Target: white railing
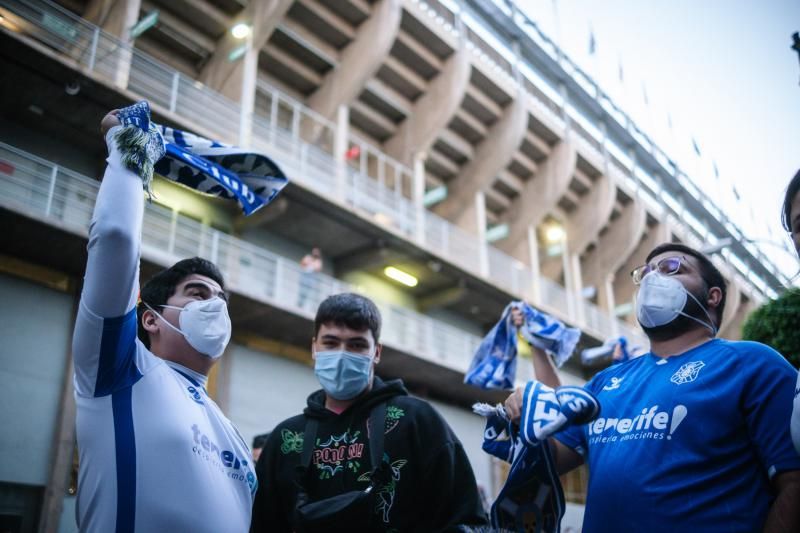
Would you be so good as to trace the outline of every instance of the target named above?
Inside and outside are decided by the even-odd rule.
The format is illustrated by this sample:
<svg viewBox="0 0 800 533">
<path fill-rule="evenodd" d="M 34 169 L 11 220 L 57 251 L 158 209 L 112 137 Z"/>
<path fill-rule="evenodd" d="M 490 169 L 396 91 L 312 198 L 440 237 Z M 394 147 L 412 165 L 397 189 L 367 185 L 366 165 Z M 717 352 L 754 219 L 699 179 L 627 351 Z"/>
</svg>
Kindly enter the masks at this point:
<svg viewBox="0 0 800 533">
<path fill-rule="evenodd" d="M 142 257 L 166 267 L 181 259 L 197 255 L 205 257 L 217 264 L 225 276 L 230 289 L 250 298 L 311 319 L 320 302 L 329 295 L 354 290 L 350 285 L 323 274 L 306 275 L 295 261 L 277 255 L 257 246 L 218 231 L 157 204 L 147 203 L 142 232 Z M 0 205 L 82 236 L 86 238 L 99 186 L 99 182 L 0 142 L 0 159 L 7 170 L 0 174 Z M 408 309 L 377 302 L 383 316 L 383 342 L 389 346 L 461 372 L 465 372 L 480 341 L 479 337 Z"/>
<path fill-rule="evenodd" d="M 339 132 L 335 125 L 292 98 L 263 83 L 258 83 L 259 96 L 266 99 L 266 106 L 259 107 L 252 121 L 252 145 L 275 158 L 293 181 L 327 198 L 338 198 L 355 211 L 413 241 L 433 254 L 446 259 L 467 271 L 484 278 L 511 294 L 532 300 L 533 271 L 512 257 L 492 247 L 488 247 L 489 273 L 481 269 L 482 246 L 477 238 L 429 211 L 418 209 L 410 198 L 412 171 L 387 157 L 360 139 L 349 137 L 346 141 L 359 143 L 361 150 L 357 163 L 347 164 L 340 172 L 334 148 Z M 98 75 L 119 86 L 139 94 L 166 111 L 176 113 L 207 135 L 229 143 L 236 143 L 239 135 L 240 107 L 202 84 L 149 57 L 140 51 L 46 0 L 27 0 L 20 2 L 0 1 L 0 5 L 19 31 L 75 61 L 76 67 L 91 75 Z M 544 306 L 561 319 L 583 327 L 572 297 L 559 285 L 542 277 L 541 299 L 532 303 Z M 593 330 L 600 336 L 610 336 L 615 331 L 609 327 Z M 608 326 L 613 318 L 598 321 Z"/>
</svg>

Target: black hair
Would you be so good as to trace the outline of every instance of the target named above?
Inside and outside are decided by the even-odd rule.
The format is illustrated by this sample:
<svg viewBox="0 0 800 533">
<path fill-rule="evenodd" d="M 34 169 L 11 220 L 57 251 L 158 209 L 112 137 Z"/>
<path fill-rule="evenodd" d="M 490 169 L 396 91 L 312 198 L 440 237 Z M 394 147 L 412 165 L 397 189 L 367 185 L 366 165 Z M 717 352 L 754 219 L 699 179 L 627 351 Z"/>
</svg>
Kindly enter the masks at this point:
<svg viewBox="0 0 800 533">
<path fill-rule="evenodd" d="M 221 289 L 225 290 L 224 280 L 220 270 L 211 262 L 198 256 L 188 259 L 182 260 L 156 274 L 145 283 L 140 292 L 140 301 L 137 308 L 138 336 L 148 349 L 150 345 L 149 336 L 142 324 L 142 317 L 147 308 L 144 303 L 153 308 L 166 304 L 168 299 L 174 295 L 176 286 L 182 282 L 188 275 L 195 274 L 205 276 L 218 283 Z"/>
<path fill-rule="evenodd" d="M 257 435 L 253 438 L 252 445 L 252 449 L 260 448 L 264 447 L 271 433 L 269 432 L 263 434 Z"/>
<path fill-rule="evenodd" d="M 785 230 L 791 233 L 792 231 L 792 221 L 791 219 L 792 215 L 791 211 L 792 207 L 792 203 L 795 197 L 800 191 L 800 169 L 791 180 L 787 188 L 783 203 L 782 212 L 782 224 Z"/>
<path fill-rule="evenodd" d="M 700 275 L 709 290 L 713 287 L 718 287 L 721 291 L 722 296 L 719 304 L 716 308 L 717 314 L 715 327 L 719 328 L 721 324 L 726 302 L 727 290 L 727 282 L 721 273 L 711 261 L 702 253 L 688 246 L 678 243 L 664 243 L 655 247 L 647 256 L 646 262 L 650 262 L 652 258 L 663 253 L 672 251 L 679 252 L 689 255 L 697 259 L 700 266 Z"/>
<path fill-rule="evenodd" d="M 372 332 L 375 342 L 379 341 L 381 326 L 381 315 L 375 303 L 366 297 L 352 293 L 342 293 L 327 297 L 319 306 L 314 323 L 314 336 L 316 337 L 322 325 L 330 323 L 356 330 L 368 329 Z"/>
</svg>

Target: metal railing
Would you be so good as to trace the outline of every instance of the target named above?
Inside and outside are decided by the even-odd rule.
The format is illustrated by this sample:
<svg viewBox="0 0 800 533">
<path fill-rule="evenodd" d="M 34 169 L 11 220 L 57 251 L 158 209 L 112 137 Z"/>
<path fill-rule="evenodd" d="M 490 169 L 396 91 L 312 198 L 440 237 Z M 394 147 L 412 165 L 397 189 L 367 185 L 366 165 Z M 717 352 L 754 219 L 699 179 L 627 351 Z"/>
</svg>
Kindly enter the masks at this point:
<svg viewBox="0 0 800 533">
<path fill-rule="evenodd" d="M 205 257 L 219 266 L 231 290 L 253 299 L 313 320 L 314 312 L 323 299 L 332 294 L 356 290 L 351 286 L 327 275 L 305 273 L 296 262 L 229 235 L 154 203 L 146 203 L 142 234 L 142 257 L 162 266 L 168 266 L 183 258 L 197 255 Z M 0 160 L 6 163 L 0 177 L 0 206 L 40 220 L 86 238 L 100 182 L 0 142 Z M 466 371 L 481 338 L 412 310 L 377 301 L 383 317 L 383 342 L 389 346 L 460 372 Z"/>
<path fill-rule="evenodd" d="M 431 212 L 417 207 L 409 197 L 413 172 L 362 140 L 348 135 L 347 142 L 360 144 L 358 164 L 345 162 L 340 172 L 342 158 L 334 153 L 337 136 L 343 134 L 336 126 L 297 101 L 264 83 L 259 83 L 257 96 L 260 103 L 252 120 L 252 146 L 267 153 L 278 161 L 293 181 L 327 198 L 338 199 L 359 214 L 415 242 L 421 247 L 475 275 L 483 277 L 509 293 L 531 299 L 534 276 L 532 270 L 510 256 L 492 247 L 488 247 L 489 272 L 481 270 L 482 245 L 477 238 Z M 155 106 L 178 115 L 204 134 L 229 143 L 236 143 L 240 132 L 241 111 L 239 105 L 105 32 L 46 0 L 27 0 L 20 2 L 0 1 L 0 5 L 21 34 L 34 39 L 75 62 L 75 67 L 89 75 L 98 76 L 147 98 Z M 542 298 L 532 303 L 544 306 L 561 319 L 585 328 L 576 311 L 576 298 L 556 283 L 542 278 Z M 591 325 L 592 334 L 602 337 L 611 336 L 615 330 L 609 327 L 598 329 Z M 608 326 L 615 319 L 595 322 Z M 591 303 L 583 302 L 584 307 L 593 308 Z"/>
</svg>

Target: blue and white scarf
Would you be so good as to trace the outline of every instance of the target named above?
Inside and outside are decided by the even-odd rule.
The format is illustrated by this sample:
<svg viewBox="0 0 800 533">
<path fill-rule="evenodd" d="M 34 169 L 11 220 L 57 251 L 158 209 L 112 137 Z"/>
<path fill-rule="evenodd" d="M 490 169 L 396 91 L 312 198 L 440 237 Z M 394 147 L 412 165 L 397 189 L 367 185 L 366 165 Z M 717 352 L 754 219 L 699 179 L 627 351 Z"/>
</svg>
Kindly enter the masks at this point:
<svg viewBox="0 0 800 533">
<path fill-rule="evenodd" d="M 151 180 L 154 172 L 170 180 L 199 192 L 218 197 L 237 200 L 245 215 L 249 215 L 273 200 L 289 181 L 275 162 L 265 155 L 246 151 L 240 148 L 203 138 L 197 135 L 164 126 L 158 126 L 150 121 L 150 108 L 145 100 L 119 111 L 118 116 L 124 127 L 116 137 L 125 165 L 142 177 L 146 191 L 151 195 Z"/>
<path fill-rule="evenodd" d="M 541 531 L 547 533 L 558 532 L 565 509 L 563 492 L 550 448 L 546 441 L 548 437 L 571 425 L 586 424 L 596 419 L 600 412 L 600 404 L 591 393 L 581 387 L 567 386 L 552 389 L 537 381 L 531 381 L 525 387 L 519 428 L 510 422 L 502 405 L 474 404 L 473 411 L 487 418 L 483 447 L 484 451 L 511 464 L 508 477 L 491 508 L 490 517 L 493 528 L 516 531 Z"/>
<path fill-rule="evenodd" d="M 513 388 L 516 374 L 517 338 L 517 329 L 511 322 L 511 310 L 515 308 L 522 310 L 524 322 L 520 329 L 523 337 L 532 345 L 549 353 L 559 369 L 570 358 L 581 335 L 580 329 L 567 327 L 557 319 L 535 309 L 524 302 L 516 301 L 506 306 L 500 320 L 484 338 L 474 354 L 472 362 L 464 380 L 465 383 L 488 389 L 494 388 L 503 389 Z"/>
</svg>

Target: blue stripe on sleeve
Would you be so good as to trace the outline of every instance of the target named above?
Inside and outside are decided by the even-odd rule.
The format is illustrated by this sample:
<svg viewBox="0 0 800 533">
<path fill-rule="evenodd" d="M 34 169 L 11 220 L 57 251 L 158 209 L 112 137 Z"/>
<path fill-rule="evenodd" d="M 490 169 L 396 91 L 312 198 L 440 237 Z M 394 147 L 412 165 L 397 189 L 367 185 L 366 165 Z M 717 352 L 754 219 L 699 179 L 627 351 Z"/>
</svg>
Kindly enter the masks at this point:
<svg viewBox="0 0 800 533">
<path fill-rule="evenodd" d="M 135 529 L 136 487 L 136 448 L 132 408 L 132 387 L 127 387 L 112 393 L 112 404 L 115 438 L 117 494 L 116 533 L 133 533 Z"/>
<path fill-rule="evenodd" d="M 121 317 L 109 318 L 104 319 L 94 397 L 109 395 L 120 389 L 128 387 L 137 382 L 142 376 L 135 364 L 137 324 L 136 308 Z"/>
</svg>

